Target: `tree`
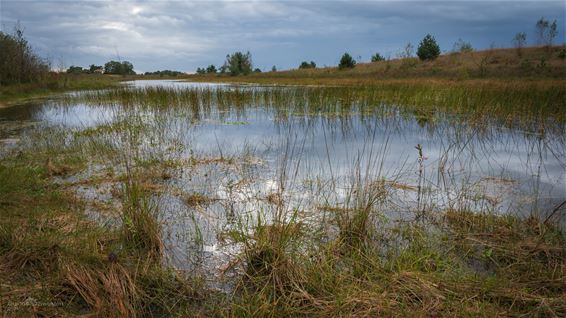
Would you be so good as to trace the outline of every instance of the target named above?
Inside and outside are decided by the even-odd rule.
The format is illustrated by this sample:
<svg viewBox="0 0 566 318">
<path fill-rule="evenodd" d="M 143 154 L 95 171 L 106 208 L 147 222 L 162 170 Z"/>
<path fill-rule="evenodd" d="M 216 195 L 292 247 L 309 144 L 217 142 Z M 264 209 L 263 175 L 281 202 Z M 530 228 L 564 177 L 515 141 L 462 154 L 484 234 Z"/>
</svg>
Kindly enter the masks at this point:
<svg viewBox="0 0 566 318">
<path fill-rule="evenodd" d="M 66 71 L 66 73 L 73 74 L 80 74 L 86 71 L 81 67 L 79 66 L 70 66 Z"/>
<path fill-rule="evenodd" d="M 212 65 L 209 65 L 206 69 L 206 73 L 213 74 L 217 73 L 217 70 L 215 66 L 211 64 Z"/>
<path fill-rule="evenodd" d="M 274 65 L 271 70 L 271 72 L 277 72 L 277 69 L 275 65 Z"/>
<path fill-rule="evenodd" d="M 383 61 L 386 59 L 383 56 L 378 53 L 375 53 L 371 58 L 371 62 L 376 62 Z"/>
<path fill-rule="evenodd" d="M 550 26 L 550 28 L 548 34 L 548 46 L 551 46 L 554 39 L 558 34 L 557 23 L 555 19 Z"/>
<path fill-rule="evenodd" d="M 453 52 L 461 52 L 459 53 L 473 52 L 474 50 L 470 42 L 466 42 L 460 38 L 455 42 L 453 46 Z"/>
<path fill-rule="evenodd" d="M 249 51 L 246 53 L 236 52 L 231 55 L 227 55 L 225 64 L 226 68 L 232 76 L 241 75 L 247 75 L 251 73 L 253 68 L 251 53 Z"/>
<path fill-rule="evenodd" d="M 558 34 L 557 23 L 555 19 L 552 23 L 543 17 L 542 17 L 535 23 L 535 31 L 537 39 L 537 44 L 540 45 L 552 46 L 553 40 Z"/>
<path fill-rule="evenodd" d="M 340 60 L 339 65 L 338 64 L 339 69 L 354 68 L 356 64 L 356 62 L 349 53 L 344 53 Z"/>
<path fill-rule="evenodd" d="M 197 74 L 202 75 L 206 73 L 206 70 L 203 68 L 198 67 L 196 71 Z"/>
<path fill-rule="evenodd" d="M 431 34 L 427 34 L 420 43 L 417 52 L 417 56 L 422 60 L 433 60 L 437 58 L 440 54 L 440 49 L 435 39 Z"/>
<path fill-rule="evenodd" d="M 527 41 L 527 37 L 526 33 L 522 32 L 516 34 L 512 41 L 514 46 L 515 47 L 517 51 L 517 55 L 520 57 L 522 54 L 522 50 L 525 46 Z"/>
<path fill-rule="evenodd" d="M 409 42 L 408 42 L 404 48 L 399 54 L 398 52 L 398 57 L 403 58 L 409 58 L 413 57 L 414 49 L 413 45 Z"/>
<path fill-rule="evenodd" d="M 33 52 L 32 48 L 28 43 L 24 36 L 24 32 L 20 25 L 16 24 L 13 34 L 4 33 L 0 31 L 0 85 L 5 85 L 32 82 L 38 82 L 44 79 L 48 75 L 49 69 L 49 63 Z"/>
<path fill-rule="evenodd" d="M 119 62 L 117 61 L 110 61 L 104 64 L 104 73 L 108 74 L 123 75 L 134 75 L 135 73 L 133 69 L 133 64 L 128 61 Z"/>
<path fill-rule="evenodd" d="M 88 72 L 91 73 L 102 72 L 103 70 L 103 66 L 99 66 L 92 64 L 89 67 L 89 68 Z"/>
<path fill-rule="evenodd" d="M 261 73 L 262 72 L 261 69 L 257 68 L 255 68 L 253 72 L 256 73 Z"/>
<path fill-rule="evenodd" d="M 310 62 L 304 61 L 300 64 L 299 69 L 307 69 L 316 68 L 316 63 L 313 61 Z"/>
</svg>

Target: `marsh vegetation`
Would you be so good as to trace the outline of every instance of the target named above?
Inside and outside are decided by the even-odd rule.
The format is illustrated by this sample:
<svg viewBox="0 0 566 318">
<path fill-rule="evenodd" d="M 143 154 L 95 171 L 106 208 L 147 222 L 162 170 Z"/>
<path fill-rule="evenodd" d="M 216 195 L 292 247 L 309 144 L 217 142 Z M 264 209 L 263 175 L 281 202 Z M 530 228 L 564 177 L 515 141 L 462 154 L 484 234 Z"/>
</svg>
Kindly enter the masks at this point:
<svg viewBox="0 0 566 318">
<path fill-rule="evenodd" d="M 370 316 L 412 315 L 427 316 L 561 316 L 566 314 L 566 258 L 563 209 L 565 194 L 566 149 L 564 88 L 555 85 L 525 83 L 501 87 L 480 83 L 471 90 L 458 85 L 432 89 L 430 85 L 388 83 L 350 87 L 231 85 L 162 81 L 135 82 L 122 87 L 74 92 L 61 97 L 0 110 L 0 180 L 0 268 L 3 314 L 17 316 L 39 313 L 49 315 L 93 313 L 106 316 Z"/>
</svg>

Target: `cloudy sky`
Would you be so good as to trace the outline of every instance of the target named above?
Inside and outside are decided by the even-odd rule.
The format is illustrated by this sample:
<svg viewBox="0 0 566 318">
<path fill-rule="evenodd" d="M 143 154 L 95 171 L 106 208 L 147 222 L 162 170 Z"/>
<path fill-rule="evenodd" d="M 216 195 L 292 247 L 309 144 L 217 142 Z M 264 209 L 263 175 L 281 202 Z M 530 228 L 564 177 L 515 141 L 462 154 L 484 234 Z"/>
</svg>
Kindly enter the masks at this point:
<svg viewBox="0 0 566 318">
<path fill-rule="evenodd" d="M 509 47 L 516 32 L 527 32 L 529 42 L 534 42 L 534 24 L 541 16 L 558 22 L 559 32 L 556 42 L 565 43 L 566 1 L 495 1 L 491 0 L 475 1 L 348 1 L 326 0 L 308 1 L 290 0 L 172 1 L 144 0 L 128 1 L 0 0 L 0 24 L 4 32 L 11 32 L 17 20 L 25 29 L 25 35 L 38 53 L 50 59 L 54 67 L 76 65 L 102 64 L 111 59 L 131 60 L 137 71 L 151 71 L 161 69 L 188 71 L 211 64 L 221 65 L 227 53 L 238 51 L 251 51 L 255 66 L 268 71 L 274 64 L 279 69 L 294 68 L 303 60 L 313 60 L 320 66 L 337 64 L 342 53 L 349 52 L 357 59 L 367 61 L 374 52 L 393 58 L 409 41 L 416 47 L 426 32 L 436 37 L 443 51 L 449 51 L 460 37 L 477 48 L 486 48 L 493 44 L 498 47 Z"/>
</svg>

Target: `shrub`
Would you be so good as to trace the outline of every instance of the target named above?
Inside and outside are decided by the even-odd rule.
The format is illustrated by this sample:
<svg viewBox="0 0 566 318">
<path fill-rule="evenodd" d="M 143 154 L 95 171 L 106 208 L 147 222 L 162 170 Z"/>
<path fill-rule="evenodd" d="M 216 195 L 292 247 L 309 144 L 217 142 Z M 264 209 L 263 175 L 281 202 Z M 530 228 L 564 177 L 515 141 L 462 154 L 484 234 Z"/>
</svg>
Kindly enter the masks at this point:
<svg viewBox="0 0 566 318">
<path fill-rule="evenodd" d="M 552 46 L 553 40 L 558 35 L 557 23 L 555 19 L 552 23 L 543 17 L 541 17 L 535 25 L 535 32 L 537 37 L 537 41 L 539 45 L 544 45 L 549 47 Z"/>
<path fill-rule="evenodd" d="M 316 63 L 313 61 L 310 62 L 304 61 L 300 64 L 299 69 L 307 69 L 316 68 Z"/>
<path fill-rule="evenodd" d="M 66 73 L 73 74 L 79 74 L 85 72 L 82 67 L 78 66 L 72 66 L 67 69 Z"/>
<path fill-rule="evenodd" d="M 375 53 L 371 58 L 371 62 L 376 62 L 383 61 L 386 59 L 383 56 L 378 53 Z"/>
<path fill-rule="evenodd" d="M 211 65 L 213 64 L 209 65 L 206 69 L 206 73 L 213 74 L 217 73 L 217 69 L 216 69 L 215 65 Z"/>
<path fill-rule="evenodd" d="M 431 34 L 427 34 L 420 43 L 417 52 L 417 56 L 422 60 L 433 60 L 437 58 L 440 54 L 440 49 L 435 39 Z"/>
<path fill-rule="evenodd" d="M 566 59 L 566 48 L 563 48 L 559 51 L 558 56 L 561 60 L 562 60 Z"/>
<path fill-rule="evenodd" d="M 522 55 L 522 50 L 525 46 L 527 41 L 527 37 L 526 33 L 522 32 L 516 34 L 512 41 L 516 50 L 518 56 L 521 57 Z"/>
<path fill-rule="evenodd" d="M 356 64 L 356 62 L 349 53 L 343 53 L 345 54 L 341 57 L 339 65 L 339 69 L 353 68 Z"/>
<path fill-rule="evenodd" d="M 466 42 L 460 38 L 456 43 L 455 41 L 453 48 L 453 52 L 461 52 L 459 53 L 473 52 L 474 50 L 470 42 Z"/>
</svg>

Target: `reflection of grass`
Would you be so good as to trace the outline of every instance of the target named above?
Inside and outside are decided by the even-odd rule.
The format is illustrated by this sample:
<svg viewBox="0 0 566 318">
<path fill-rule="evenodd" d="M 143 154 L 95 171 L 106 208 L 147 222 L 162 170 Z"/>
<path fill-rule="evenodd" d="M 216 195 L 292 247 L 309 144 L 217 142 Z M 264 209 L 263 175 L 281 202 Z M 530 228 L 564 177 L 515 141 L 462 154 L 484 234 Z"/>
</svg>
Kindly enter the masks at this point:
<svg viewBox="0 0 566 318">
<path fill-rule="evenodd" d="M 206 195 L 199 193 L 192 193 L 184 196 L 184 202 L 190 207 L 204 207 L 215 201 L 215 199 L 207 197 Z"/>
<path fill-rule="evenodd" d="M 235 126 L 242 125 L 247 125 L 251 124 L 249 122 L 241 121 L 229 122 L 229 121 L 227 122 L 223 122 L 224 125 L 237 125 Z"/>
</svg>

